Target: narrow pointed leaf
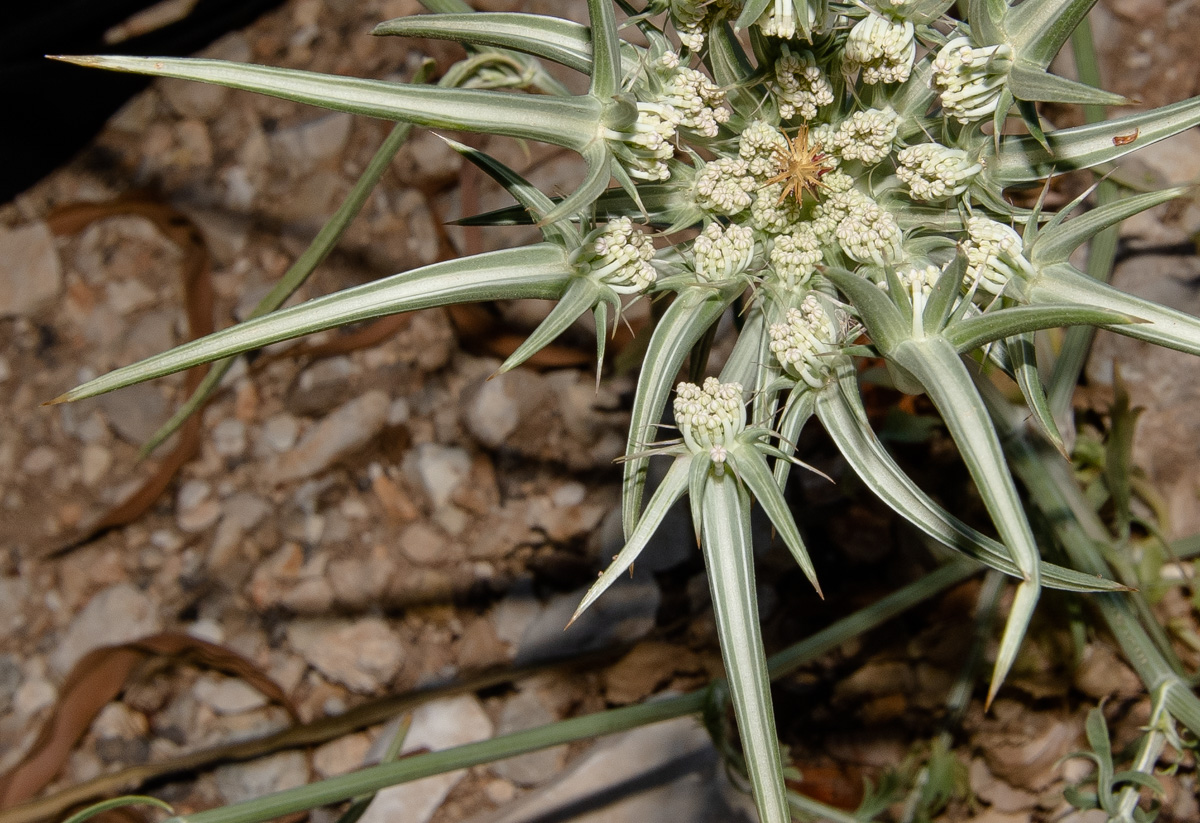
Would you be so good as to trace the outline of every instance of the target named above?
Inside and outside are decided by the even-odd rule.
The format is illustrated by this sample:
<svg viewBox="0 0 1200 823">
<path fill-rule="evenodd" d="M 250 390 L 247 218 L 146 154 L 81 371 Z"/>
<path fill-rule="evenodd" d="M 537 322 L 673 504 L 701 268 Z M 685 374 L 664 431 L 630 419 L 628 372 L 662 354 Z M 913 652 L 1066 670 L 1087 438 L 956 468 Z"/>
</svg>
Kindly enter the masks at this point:
<svg viewBox="0 0 1200 823">
<path fill-rule="evenodd" d="M 612 156 L 606 144 L 599 141 L 583 149 L 581 153 L 587 164 L 587 170 L 585 178 L 571 194 L 560 202 L 542 220 L 543 224 L 565 219 L 588 208 L 606 189 L 611 179 Z"/>
<path fill-rule="evenodd" d="M 993 670 L 985 705 L 990 706 L 1013 665 L 1038 601 L 1040 590 L 1035 583 L 1024 581 L 1018 584 L 1010 612 L 1005 625 Z"/>
<path fill-rule="evenodd" d="M 734 24 L 734 28 L 739 31 L 748 27 L 755 23 L 773 0 L 747 0 L 746 4 Z"/>
<path fill-rule="evenodd" d="M 926 302 L 922 318 L 923 328 L 926 334 L 933 334 L 945 327 L 950 318 L 961 293 L 967 266 L 966 254 L 957 253 L 954 259 L 937 280 Z"/>
<path fill-rule="evenodd" d="M 1028 258 L 1037 266 L 1066 262 L 1071 254 L 1080 246 L 1105 229 L 1141 212 L 1182 196 L 1187 193 L 1187 188 L 1179 187 L 1130 196 L 1098 207 L 1076 217 L 1045 228 L 1031 245 Z"/>
<path fill-rule="evenodd" d="M 889 104 L 901 117 L 901 127 L 898 137 L 902 139 L 910 137 L 921 132 L 922 117 L 930 109 L 937 97 L 932 79 L 933 75 L 933 65 L 931 60 L 921 60 L 913 69 L 910 78 L 889 95 Z"/>
<path fill-rule="evenodd" d="M 911 334 L 911 324 L 907 322 L 890 298 L 870 281 L 855 273 L 834 267 L 829 267 L 823 271 L 824 276 L 849 298 L 850 302 L 858 309 L 860 316 L 873 342 L 884 352 L 888 352 Z"/>
<path fill-rule="evenodd" d="M 694 460 L 689 454 L 675 459 L 663 480 L 652 496 L 641 519 L 633 530 L 625 545 L 600 577 L 589 589 L 571 619 L 572 623 L 606 591 L 636 560 L 656 531 L 670 508 L 681 498 L 688 488 L 688 480 Z"/>
<path fill-rule="evenodd" d="M 1021 3 L 1008 10 L 1005 16 L 1005 27 L 1009 42 L 1022 60 L 1027 60 L 1043 68 L 1049 65 L 1081 21 L 1095 4 L 1097 0 L 1042 0 L 1035 3 Z"/>
<path fill-rule="evenodd" d="M 799 437 L 804 425 L 814 415 L 817 393 L 805 387 L 798 386 L 789 396 L 778 424 L 779 440 L 779 449 L 789 456 L 794 455 Z M 775 464 L 773 474 L 776 484 L 781 490 L 785 488 L 789 474 L 794 464 L 790 460 L 778 459 Z"/>
<path fill-rule="evenodd" d="M 949 341 L 939 338 L 928 338 L 921 341 L 905 341 L 892 356 L 922 383 L 946 424 L 1003 541 L 1026 580 L 1038 586 L 1040 556 L 1016 488 L 1005 462 L 998 437 L 968 370 Z"/>
<path fill-rule="evenodd" d="M 968 352 L 988 343 L 1015 335 L 1045 329 L 1083 325 L 1113 327 L 1139 323 L 1139 318 L 1109 309 L 1066 303 L 1039 303 L 1038 305 L 1016 306 L 966 318 L 950 325 L 944 332 L 944 337 L 960 353 Z"/>
<path fill-rule="evenodd" d="M 503 373 L 517 367 L 553 341 L 564 332 L 581 316 L 592 309 L 602 298 L 603 287 L 588 278 L 578 277 L 572 280 L 547 316 L 520 346 L 504 361 L 498 372 Z"/>
<path fill-rule="evenodd" d="M 609 188 L 593 203 L 597 220 L 610 220 L 617 217 L 626 216 L 638 221 L 647 221 L 649 225 L 666 228 L 668 233 L 693 225 L 698 225 L 704 214 L 693 205 L 687 203 L 678 185 L 668 183 L 664 184 L 640 184 L 637 190 L 645 210 L 640 208 L 627 192 L 618 187 Z M 525 209 L 511 206 L 452 221 L 454 225 L 469 226 L 499 226 L 528 225 L 533 222 Z M 551 198 L 555 202 L 561 202 L 562 198 Z"/>
<path fill-rule="evenodd" d="M 776 484 L 764 457 L 756 450 L 752 447 L 736 449 L 730 452 L 729 459 L 737 475 L 745 484 L 768 517 L 795 560 L 820 595 L 821 591 L 816 571 L 782 491 Z"/>
<path fill-rule="evenodd" d="M 708 39 L 707 61 L 711 68 L 714 81 L 718 86 L 727 90 L 727 100 L 737 116 L 747 122 L 757 117 L 769 116 L 768 112 L 763 112 L 763 107 L 775 105 L 773 99 L 754 94 L 755 87 L 747 85 L 747 78 L 753 75 L 754 70 L 741 44 L 736 38 L 726 21 L 713 28 Z"/>
<path fill-rule="evenodd" d="M 591 39 L 588 27 L 570 20 L 536 14 L 475 12 L 460 14 L 428 15 L 413 15 L 383 22 L 373 30 L 372 34 L 442 39 L 472 45 L 505 48 L 546 59 L 585 74 L 590 74 L 592 66 Z M 637 57 L 632 47 L 626 45 L 626 69 L 635 69 Z"/>
<path fill-rule="evenodd" d="M 1049 150 L 1038 145 L 1036 140 L 1027 136 L 1006 138 L 1001 142 L 997 158 L 987 158 L 990 168 L 984 172 L 1001 186 L 1033 182 L 1053 174 L 1081 168 L 1090 168 L 1116 159 L 1200 124 L 1200 97 L 1193 98 L 1152 110 L 1101 122 L 1061 130 L 1047 135 Z"/>
<path fill-rule="evenodd" d="M 376 317 L 432 307 L 483 300 L 522 297 L 549 299 L 560 297 L 574 273 L 563 249 L 547 243 L 522 248 L 497 251 L 435 264 L 318 298 L 232 327 L 108 373 L 62 395 L 53 402 L 64 402 L 82 399 L 288 339 Z"/>
<path fill-rule="evenodd" d="M 865 412 L 857 398 L 857 388 L 843 379 L 841 386 L 829 388 L 816 396 L 816 414 L 842 454 L 866 486 L 887 505 L 933 539 L 946 546 L 1009 576 L 1021 577 L 1021 570 L 1012 562 L 1011 554 L 1003 545 L 971 528 L 940 507 L 903 472 L 866 424 Z M 1104 578 L 1060 567 L 1043 561 L 1041 565 L 1044 584 L 1049 588 L 1080 592 L 1121 590 L 1125 587 Z"/>
<path fill-rule="evenodd" d="M 84 66 L 158 76 L 193 80 L 267 95 L 335 110 L 427 127 L 493 134 L 540 141 L 581 151 L 596 139 L 600 113 L 600 102 L 587 96 L 560 97 L 406 84 L 199 58 L 153 58 L 110 56 L 62 57 L 55 58 Z"/>
<path fill-rule="evenodd" d="M 1017 99 L 1025 101 L 1050 102 L 1069 104 L 1108 105 L 1128 105 L 1132 102 L 1121 95 L 1049 73 L 1041 67 L 1019 59 L 1012 67 L 1008 79 L 1008 87 Z"/>
<path fill-rule="evenodd" d="M 618 34 L 613 4 L 608 0 L 587 0 L 591 36 L 592 64 L 590 95 L 602 101 L 607 101 L 620 90 L 622 82 L 620 41 Z"/>
<path fill-rule="evenodd" d="M 629 439 L 624 467 L 622 499 L 623 524 L 628 536 L 638 519 L 649 462 L 646 457 L 636 456 L 657 438 L 657 426 L 676 377 L 690 351 L 742 290 L 738 284 L 718 290 L 697 287 L 684 290 L 666 311 L 656 327 L 648 345 L 632 408 Z"/>
<path fill-rule="evenodd" d="M 1039 276 L 1029 284 L 1027 290 L 1031 304 L 1073 303 L 1125 314 L 1144 322 L 1109 325 L 1103 327 L 1120 334 L 1184 352 L 1200 355 L 1200 319 L 1193 316 L 1126 293 L 1091 278 L 1066 263 L 1043 268 Z"/>
<path fill-rule="evenodd" d="M 790 823 L 766 663 L 757 607 L 752 545 L 749 532 L 750 516 L 748 495 L 733 476 L 711 477 L 704 490 L 702 544 L 722 654 L 743 751 L 761 823 Z"/>
<path fill-rule="evenodd" d="M 1027 333 L 1013 336 L 1005 342 L 1014 377 L 1031 412 L 1035 424 L 1045 437 L 1066 457 L 1067 450 L 1051 409 L 1037 367 L 1035 347 L 1032 334 Z"/>
</svg>

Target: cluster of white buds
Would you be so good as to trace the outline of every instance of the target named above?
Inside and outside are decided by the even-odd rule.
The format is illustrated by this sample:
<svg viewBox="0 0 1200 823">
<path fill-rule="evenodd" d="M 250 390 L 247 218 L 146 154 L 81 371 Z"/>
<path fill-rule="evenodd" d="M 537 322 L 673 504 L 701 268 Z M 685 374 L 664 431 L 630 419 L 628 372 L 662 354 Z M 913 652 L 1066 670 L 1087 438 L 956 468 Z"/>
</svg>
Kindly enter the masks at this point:
<svg viewBox="0 0 1200 823">
<path fill-rule="evenodd" d="M 698 52 L 703 48 L 708 25 L 714 13 L 728 5 L 728 0 L 669 0 L 669 15 L 682 44 L 692 52 Z"/>
<path fill-rule="evenodd" d="M 912 307 L 912 328 L 914 337 L 921 338 L 924 333 L 924 313 L 928 298 L 942 273 L 941 269 L 934 265 L 930 264 L 923 267 L 915 267 L 897 272 L 897 276 L 908 292 Z"/>
<path fill-rule="evenodd" d="M 702 73 L 689 67 L 678 67 L 672 72 L 658 101 L 672 107 L 678 114 L 678 125 L 704 137 L 716 137 L 719 131 L 719 125 L 728 121 L 731 113 L 725 106 L 726 94 Z M 674 58 L 677 66 L 678 57 L 668 52 Z"/>
<path fill-rule="evenodd" d="M 737 383 L 722 383 L 714 377 L 707 377 L 702 386 L 686 382 L 678 384 L 673 405 L 676 422 L 685 443 L 694 454 L 707 455 L 719 470 L 725 462 L 729 448 L 735 444 L 737 436 L 744 430 L 746 423 L 746 411 L 742 396 L 742 386 Z"/>
<path fill-rule="evenodd" d="M 898 165 L 896 171 L 897 176 L 908 185 L 911 196 L 915 199 L 930 201 L 963 194 L 971 182 L 982 169 L 982 165 L 973 159 L 964 151 L 932 142 L 920 144 L 902 149 L 897 155 Z"/>
<path fill-rule="evenodd" d="M 909 80 L 917 52 L 913 24 L 908 21 L 895 21 L 878 14 L 869 14 L 852 28 L 845 45 L 844 54 L 848 70 L 861 69 L 861 79 L 865 84 L 898 83 Z"/>
<path fill-rule="evenodd" d="M 792 291 L 805 287 L 823 258 L 820 239 L 811 225 L 807 223 L 798 223 L 790 231 L 775 238 L 769 257 L 770 264 L 778 281 Z"/>
<path fill-rule="evenodd" d="M 788 309 L 783 323 L 772 324 L 768 330 L 771 351 L 789 375 L 815 389 L 820 388 L 827 383 L 832 365 L 830 355 L 840 348 L 843 335 L 843 319 L 826 311 L 817 297 L 811 293 L 806 296 L 799 309 Z"/>
<path fill-rule="evenodd" d="M 807 122 L 817 117 L 819 107 L 830 105 L 834 102 L 832 85 L 811 54 L 806 52 L 798 54 L 787 52 L 774 63 L 775 81 L 772 88 L 778 101 L 781 119 L 788 120 L 798 115 Z"/>
<path fill-rule="evenodd" d="M 669 179 L 670 172 L 666 162 L 674 156 L 676 135 L 680 119 L 679 113 L 671 106 L 659 103 L 637 102 L 637 118 L 628 131 L 608 130 L 606 137 L 615 143 L 615 148 L 629 174 L 634 178 L 649 181 L 661 181 Z"/>
<path fill-rule="evenodd" d="M 967 258 L 966 282 L 969 288 L 978 288 L 992 295 L 1000 295 L 1013 278 L 1026 279 L 1036 275 L 1032 265 L 1023 255 L 1023 241 L 1020 235 L 1011 227 L 977 214 L 969 218 L 966 225 L 968 240 L 962 245 Z"/>
<path fill-rule="evenodd" d="M 822 179 L 825 197 L 814 207 L 810 224 L 817 236 L 824 242 L 833 242 L 837 226 L 849 213 L 853 205 L 866 197 L 853 186 L 853 178 L 843 172 L 838 171 L 825 175 Z"/>
<path fill-rule="evenodd" d="M 704 165 L 696 178 L 693 188 L 693 198 L 700 207 L 714 213 L 728 216 L 736 214 L 750 206 L 753 193 L 758 184 L 750 173 L 748 164 L 744 159 L 729 157 L 722 157 Z"/>
<path fill-rule="evenodd" d="M 852 200 L 846 215 L 836 226 L 835 235 L 844 252 L 851 258 L 860 263 L 873 263 L 879 266 L 899 258 L 902 253 L 903 234 L 892 215 L 868 197 L 860 194 Z"/>
<path fill-rule="evenodd" d="M 880 109 L 868 109 L 856 112 L 842 122 L 824 145 L 829 149 L 838 153 L 843 160 L 857 160 L 868 165 L 878 163 L 890 154 L 899 129 L 900 117 L 890 108 Z"/>
<path fill-rule="evenodd" d="M 740 135 L 738 152 L 740 158 L 746 162 L 749 173 L 760 179 L 767 179 L 776 175 L 779 169 L 779 159 L 781 152 L 785 157 L 789 148 L 787 139 L 780 130 L 764 121 L 756 120 L 747 125 Z"/>
<path fill-rule="evenodd" d="M 693 242 L 694 267 L 701 279 L 713 283 L 721 283 L 744 272 L 753 261 L 755 244 L 752 228 L 733 224 L 725 226 L 713 221 Z"/>
<path fill-rule="evenodd" d="M 757 195 L 751 207 L 751 223 L 755 229 L 771 235 L 781 234 L 788 231 L 802 219 L 802 208 L 794 196 L 782 197 L 784 190 L 784 183 L 773 183 L 759 188 Z"/>
<path fill-rule="evenodd" d="M 989 116 L 996 110 L 1014 59 L 1014 49 L 1008 44 L 974 47 L 967 37 L 957 37 L 947 42 L 939 52 L 933 64 L 933 84 L 940 94 L 943 110 L 964 125 Z"/>
<path fill-rule="evenodd" d="M 647 234 L 634 228 L 632 221 L 629 217 L 619 217 L 590 233 L 581 247 L 573 256 L 575 265 L 620 294 L 641 294 L 657 280 L 657 273 L 650 261 L 654 258 L 655 250 L 652 240 Z"/>
</svg>

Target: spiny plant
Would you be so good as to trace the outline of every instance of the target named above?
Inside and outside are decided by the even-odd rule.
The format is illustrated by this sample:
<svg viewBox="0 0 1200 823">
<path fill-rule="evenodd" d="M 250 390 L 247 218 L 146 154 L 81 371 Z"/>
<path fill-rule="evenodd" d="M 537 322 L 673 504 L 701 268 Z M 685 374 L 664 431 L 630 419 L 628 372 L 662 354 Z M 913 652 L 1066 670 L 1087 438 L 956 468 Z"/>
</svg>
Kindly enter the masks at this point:
<svg viewBox="0 0 1200 823">
<path fill-rule="evenodd" d="M 590 311 L 602 363 L 607 333 L 631 300 L 644 296 L 666 303 L 645 346 L 623 466 L 624 547 L 579 605 L 584 611 L 633 563 L 674 503 L 686 495 L 708 574 L 744 763 L 763 822 L 790 820 L 756 604 L 750 518 L 757 503 L 818 592 L 818 573 L 784 495 L 802 428 L 815 416 L 868 489 L 928 536 L 1018 581 L 987 694 L 990 703 L 1012 664 L 1043 586 L 1077 592 L 1120 591 L 1103 568 L 1077 571 L 1044 562 L 1004 452 L 1019 435 L 987 382 L 1002 372 L 1018 387 L 1043 443 L 1066 453 L 1032 341 L 1039 330 L 1071 326 L 1101 328 L 1186 352 L 1200 353 L 1200 320 L 1121 292 L 1075 268 L 1071 253 L 1124 219 L 1183 194 L 1180 189 L 1134 194 L 1083 211 L 1087 192 L 1054 214 L 1043 196 L 1031 207 L 1015 206 L 1004 194 L 1073 170 L 1097 168 L 1200 123 L 1200 98 L 1059 131 L 1042 122 L 1036 104 L 1128 105 L 1125 98 L 1046 70 L 1096 0 L 967 0 L 963 20 L 948 16 L 951 0 L 648 0 L 588 0 L 589 25 L 530 13 L 474 13 L 462 0 L 423 0 L 433 13 L 384 22 L 375 34 L 447 39 L 466 45 L 469 56 L 436 85 L 395 83 L 204 59 L 69 57 L 82 65 L 207 82 L 407 124 L 538 141 L 573 150 L 586 161 L 586 176 L 569 196 L 552 198 L 485 152 L 447 141 L 513 195 L 517 206 L 463 220 L 474 225 L 537 224 L 542 242 L 434 264 L 270 313 L 92 380 L 57 399 L 77 400 L 301 335 L 383 315 L 469 301 L 519 297 L 558 300 L 544 322 L 500 368 L 512 370 Z M 930 397 L 959 449 L 1000 538 L 991 540 L 943 509 L 900 469 L 867 423 L 856 360 L 881 358 L 896 389 Z M 678 437 L 660 440 L 673 383 L 691 354 L 693 375 L 703 375 L 717 322 L 733 311 L 738 338 L 718 375 L 676 386 L 672 405 Z M 572 95 L 540 62 L 554 62 L 589 78 L 588 91 Z M 672 459 L 663 482 L 650 493 L 646 475 L 655 454 Z M 1024 482 L 1054 485 L 1034 468 Z"/>
</svg>

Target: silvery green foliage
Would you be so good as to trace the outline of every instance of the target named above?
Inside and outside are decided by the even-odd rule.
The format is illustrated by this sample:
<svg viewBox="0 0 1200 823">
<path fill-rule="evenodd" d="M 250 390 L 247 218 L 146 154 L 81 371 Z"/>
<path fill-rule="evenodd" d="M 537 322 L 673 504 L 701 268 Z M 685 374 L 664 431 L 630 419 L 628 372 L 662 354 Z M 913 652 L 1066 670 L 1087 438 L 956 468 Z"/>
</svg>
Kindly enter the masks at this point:
<svg viewBox="0 0 1200 823">
<path fill-rule="evenodd" d="M 971 0 L 967 23 L 948 19 L 944 0 L 873 0 L 854 4 L 814 0 L 653 0 L 623 25 L 642 46 L 623 41 L 610 0 L 588 0 L 590 27 L 542 16 L 473 12 L 458 0 L 425 0 L 434 13 L 384 23 L 377 33 L 452 39 L 473 50 L 453 88 L 398 84 L 204 60 L 78 57 L 79 63 L 227 85 L 341 110 L 445 129 L 489 133 L 552 143 L 579 152 L 589 169 L 577 192 L 555 201 L 496 160 L 450 141 L 513 195 L 519 206 L 475 219 L 476 224 L 538 223 L 545 238 L 536 245 L 435 264 L 262 317 L 94 380 L 61 398 L 78 399 L 312 331 L 415 308 L 505 297 L 556 298 L 559 306 L 502 369 L 514 367 L 590 310 L 596 318 L 600 357 L 607 329 L 630 299 L 672 295 L 648 343 L 636 396 L 624 469 L 623 510 L 627 545 L 579 606 L 583 611 L 634 561 L 674 502 L 688 496 L 709 574 L 734 708 L 762 820 L 789 820 L 756 610 L 748 511 L 759 504 L 815 587 L 818 576 L 784 496 L 800 429 L 817 417 L 867 487 L 927 535 L 1017 579 L 1016 594 L 995 665 L 989 701 L 1012 663 L 1043 585 L 1082 592 L 1116 586 L 1043 562 L 976 381 L 983 368 L 1009 371 L 1047 432 L 1054 434 L 1034 364 L 1017 360 L 1015 344 L 1040 329 L 1070 325 L 1095 326 L 1200 354 L 1200 321 L 1127 295 L 1086 277 L 1067 261 L 1072 251 L 1098 232 L 1181 192 L 1140 194 L 1073 217 L 1013 207 L 1003 189 L 1104 163 L 1200 123 L 1200 98 L 1094 125 L 1044 133 L 1033 106 L 1037 100 L 1117 105 L 1123 98 L 1046 73 L 1047 66 L 1095 0 Z M 1001 539 L 992 541 L 943 510 L 900 470 L 868 426 L 858 388 L 855 358 L 882 357 L 897 388 L 929 395 L 961 450 Z M 724 313 L 742 316 L 738 340 L 720 376 L 675 386 L 674 417 L 681 438 L 663 440 L 665 412 L 678 372 Z M 544 59 L 588 75 L 589 92 L 574 96 L 539 68 Z M 655 453 L 673 460 L 664 482 L 645 500 L 647 465 Z M 1010 114 L 1024 118 L 1031 135 L 996 137 Z M 657 231 L 690 228 L 693 239 L 672 245 Z M 495 90 L 533 83 L 544 95 Z"/>
</svg>

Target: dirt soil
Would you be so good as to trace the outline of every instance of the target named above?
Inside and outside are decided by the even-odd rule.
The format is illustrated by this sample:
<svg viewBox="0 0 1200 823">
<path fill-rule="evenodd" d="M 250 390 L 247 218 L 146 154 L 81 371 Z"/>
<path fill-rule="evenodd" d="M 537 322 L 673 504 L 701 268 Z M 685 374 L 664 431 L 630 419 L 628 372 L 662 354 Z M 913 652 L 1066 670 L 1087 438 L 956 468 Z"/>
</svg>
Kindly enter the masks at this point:
<svg viewBox="0 0 1200 823">
<path fill-rule="evenodd" d="M 218 329 L 246 316 L 299 255 L 365 167 L 390 125 L 219 88 L 167 80 L 130 101 L 82 155 L 0 212 L 0 498 L 0 773 L 21 761 L 58 700 L 79 691 L 67 675 L 89 651 L 167 632 L 211 642 L 168 655 L 146 650 L 121 676 L 86 686 L 114 693 L 44 794 L 124 769 L 274 732 L 293 722 L 335 717 L 369 700 L 607 647 L 617 653 L 512 679 L 501 676 L 424 711 L 421 744 L 437 748 L 700 686 L 721 669 L 701 565 L 683 519 L 597 622 L 561 632 L 581 589 L 619 546 L 618 467 L 634 379 L 611 370 L 595 390 L 590 329 L 567 337 L 538 365 L 486 380 L 546 308 L 533 302 L 428 312 L 272 347 L 235 366 L 203 414 L 197 450 L 143 515 L 77 546 L 74 539 L 155 473 L 180 438 L 140 463 L 137 450 L 186 396 L 181 375 L 68 406 L 39 405 L 81 381 L 186 340 L 190 308 L 211 309 Z M 864 781 L 907 768 L 944 726 L 947 696 L 970 646 L 977 580 L 813 663 L 779 686 L 780 729 L 812 795 L 852 809 Z M 951 739 L 966 793 L 938 819 L 1000 822 L 1103 819 L 1070 812 L 1061 791 L 1089 771 L 1086 761 L 1060 759 L 1084 747 L 1084 717 L 1102 699 L 1118 747 L 1136 737 L 1150 703 L 1106 636 L 1091 636 L 1079 656 L 1063 629 L 1069 604 L 1048 595 L 1009 684 L 985 714 L 982 683 Z M 294 299 L 308 298 L 463 253 L 527 242 L 529 229 L 470 231 L 442 225 L 466 213 L 508 205 L 505 195 L 473 173 L 433 134 L 416 131 L 340 245 Z M 842 483 L 805 483 L 799 493 L 828 600 L 815 599 L 783 551 L 764 556 L 760 602 L 773 648 L 793 642 L 932 567 L 915 538 L 857 488 L 822 437 L 812 435 L 807 455 Z M 430 56 L 444 70 L 460 53 L 451 45 L 368 36 L 374 23 L 418 11 L 417 0 L 293 0 L 247 29 L 222 38 L 207 56 L 368 77 L 406 79 Z M 1138 458 L 1169 505 L 1176 537 L 1199 531 L 1200 427 L 1194 360 L 1103 337 L 1090 366 L 1088 403 L 1103 403 L 1116 359 L 1144 414 Z M 1155 106 L 1200 93 L 1200 0 L 1101 0 L 1093 19 L 1108 87 Z M 347 772 L 378 756 L 396 727 L 380 721 L 310 746 L 156 782 L 153 791 L 186 812 Z M 1200 312 L 1199 208 L 1175 203 L 1138 218 L 1124 230 L 1118 284 Z M 542 791 L 590 751 L 580 744 L 460 774 L 405 801 L 417 821 L 472 820 Z M 570 191 L 580 169 L 570 154 L 496 139 L 475 142 L 551 191 Z M 976 506 L 949 442 L 936 434 L 932 443 L 903 447 L 900 456 L 961 510 Z M 1200 131 L 1194 129 L 1127 165 L 1126 175 L 1159 183 L 1200 179 Z M 1185 756 L 1166 785 L 1161 821 L 1197 821 L 1196 762 Z M 1195 631 L 1198 615 L 1178 589 L 1159 608 Z M 478 6 L 562 14 L 562 3 L 495 0 Z"/>
</svg>

